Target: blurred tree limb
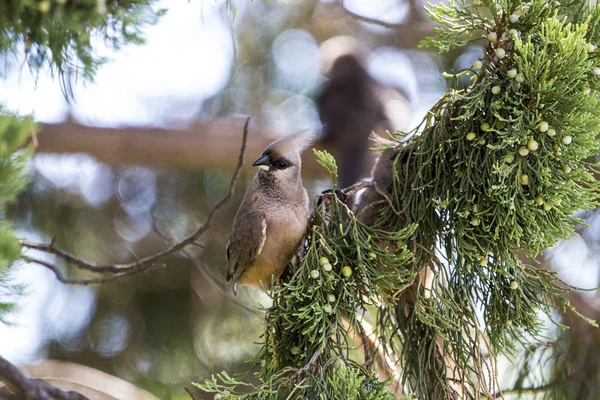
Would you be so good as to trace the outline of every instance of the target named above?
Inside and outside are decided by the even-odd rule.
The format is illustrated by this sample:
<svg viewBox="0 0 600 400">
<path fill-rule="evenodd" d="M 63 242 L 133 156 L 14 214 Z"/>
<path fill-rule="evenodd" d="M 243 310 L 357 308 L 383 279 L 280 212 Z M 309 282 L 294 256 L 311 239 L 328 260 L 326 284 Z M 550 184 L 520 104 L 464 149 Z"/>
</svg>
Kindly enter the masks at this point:
<svg viewBox="0 0 600 400">
<path fill-rule="evenodd" d="M 42 380 L 28 378 L 19 371 L 20 370 L 7 360 L 0 356 L 0 379 L 16 394 L 24 400 L 88 400 L 88 398 L 76 392 L 72 391 L 66 392 L 55 387 Z"/>
<path fill-rule="evenodd" d="M 61 273 L 58 267 L 48 262 L 27 256 L 22 257 L 26 261 L 36 263 L 52 270 L 61 282 L 73 284 L 89 284 L 102 283 L 123 277 L 142 273 L 152 269 L 162 267 L 156 263 L 172 254 L 182 251 L 188 246 L 193 244 L 210 228 L 214 218 L 219 210 L 228 203 L 233 195 L 236 183 L 244 162 L 248 133 L 249 117 L 244 124 L 242 141 L 237 164 L 229 185 L 227 193 L 220 201 L 215 204 L 208 214 L 206 221 L 192 233 L 182 240 L 161 251 L 133 262 L 120 264 L 100 265 L 85 260 L 54 246 L 53 242 L 46 244 L 21 240 L 20 243 L 23 248 L 36 250 L 57 256 L 65 262 L 81 269 L 96 273 L 108 273 L 113 274 L 94 279 L 66 279 Z"/>
<path fill-rule="evenodd" d="M 418 0 L 407 0 L 406 2 L 410 10 L 402 23 L 390 23 L 374 18 L 367 17 L 356 13 L 348 9 L 344 5 L 344 0 L 338 0 L 337 2 L 347 15 L 358 21 L 383 27 L 392 30 L 394 34 L 395 41 L 394 45 L 399 48 L 409 48 L 414 47 L 419 44 L 422 39 L 433 33 L 434 23 L 423 14 L 423 7 L 419 4 Z"/>
<path fill-rule="evenodd" d="M 40 130 L 37 137 L 39 144 L 35 149 L 36 153 L 84 153 L 94 157 L 100 161 L 114 164 L 118 163 L 163 166 L 185 170 L 194 170 L 212 168 L 231 169 L 234 164 L 234 158 L 239 146 L 237 136 L 240 122 L 236 119 L 228 119 L 202 124 L 194 124 L 184 129 L 166 129 L 145 127 L 106 128 L 85 126 L 69 121 L 57 124 L 40 124 Z M 257 155 L 271 142 L 280 135 L 275 132 L 263 128 L 257 129 L 249 127 L 251 139 L 247 144 L 247 152 Z M 313 159 L 309 158 L 303 162 L 303 172 L 313 175 L 324 176 L 323 171 Z"/>
</svg>

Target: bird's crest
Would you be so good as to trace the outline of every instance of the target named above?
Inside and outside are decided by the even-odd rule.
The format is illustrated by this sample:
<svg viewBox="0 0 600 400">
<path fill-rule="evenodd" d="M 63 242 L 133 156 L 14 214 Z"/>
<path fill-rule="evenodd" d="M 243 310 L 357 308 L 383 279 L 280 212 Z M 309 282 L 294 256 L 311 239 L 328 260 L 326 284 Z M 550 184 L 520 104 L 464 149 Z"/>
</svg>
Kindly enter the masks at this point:
<svg viewBox="0 0 600 400">
<path fill-rule="evenodd" d="M 267 150 L 278 154 L 284 156 L 290 155 L 294 153 L 300 154 L 314 143 L 316 136 L 314 132 L 308 130 L 304 130 L 281 138 L 267 146 Z"/>
</svg>

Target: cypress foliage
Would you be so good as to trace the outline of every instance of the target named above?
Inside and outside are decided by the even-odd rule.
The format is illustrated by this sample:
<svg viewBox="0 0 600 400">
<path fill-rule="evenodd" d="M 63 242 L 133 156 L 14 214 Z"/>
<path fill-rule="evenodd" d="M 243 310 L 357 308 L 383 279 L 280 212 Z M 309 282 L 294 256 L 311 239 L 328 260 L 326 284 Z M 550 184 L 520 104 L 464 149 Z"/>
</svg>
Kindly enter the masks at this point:
<svg viewBox="0 0 600 400">
<path fill-rule="evenodd" d="M 126 44 L 143 44 L 141 29 L 144 25 L 155 23 L 166 10 L 153 10 L 152 6 L 157 0 L 80 0 L 76 1 L 58 0 L 5 0 L 0 3 L 0 53 L 16 53 L 24 47 L 26 60 L 32 70 L 38 70 L 45 67 L 49 68 L 52 74 L 59 79 L 64 93 L 69 99 L 73 96 L 71 84 L 72 80 L 78 77 L 88 80 L 92 80 L 99 66 L 108 60 L 95 54 L 93 39 L 97 39 L 110 48 L 117 49 Z"/>
<path fill-rule="evenodd" d="M 598 50 L 600 8 L 583 0 L 575 0 L 562 5 L 558 1 L 476 0 L 472 3 L 458 1 L 429 7 L 429 16 L 441 26 L 424 44 L 445 52 L 470 43 L 483 41 L 485 55 L 470 68 L 448 76 L 471 76 L 470 87 L 449 89 L 414 132 L 395 134 L 396 140 L 405 139 L 395 163 L 391 205 L 384 205 L 374 226 L 364 226 L 336 199 L 329 195 L 315 211 L 301 262 L 281 289 L 272 292 L 274 305 L 267 313 L 263 348 L 252 366 L 260 385 L 243 384 L 223 373 L 197 386 L 219 398 L 251 398 L 368 399 L 391 398 L 366 364 L 348 356 L 350 332 L 358 331 L 362 310 L 378 306 L 378 334 L 388 353 L 400 363 L 404 387 L 420 399 L 490 398 L 498 391 L 494 357 L 541 338 L 540 312 L 550 317 L 554 307 L 573 309 L 563 295 L 573 289 L 553 273 L 519 261 L 516 251 L 532 257 L 574 234 L 574 225 L 584 223 L 574 212 L 596 208 L 600 186 L 593 176 L 594 166 L 585 161 L 598 153 L 600 63 Z M 316 155 L 335 177 L 334 161 L 327 154 Z"/>
<path fill-rule="evenodd" d="M 6 275 L 8 268 L 20 257 L 21 247 L 9 223 L 5 221 L 4 214 L 5 206 L 15 200 L 17 195 L 22 191 L 27 183 L 26 165 L 30 152 L 23 147 L 34 127 L 32 118 L 21 118 L 14 114 L 10 113 L 0 106 L 0 293 L 3 297 L 15 293 L 19 287 L 12 286 Z M 4 321 L 5 314 L 13 309 L 14 303 L 0 303 L 0 322 Z"/>
</svg>

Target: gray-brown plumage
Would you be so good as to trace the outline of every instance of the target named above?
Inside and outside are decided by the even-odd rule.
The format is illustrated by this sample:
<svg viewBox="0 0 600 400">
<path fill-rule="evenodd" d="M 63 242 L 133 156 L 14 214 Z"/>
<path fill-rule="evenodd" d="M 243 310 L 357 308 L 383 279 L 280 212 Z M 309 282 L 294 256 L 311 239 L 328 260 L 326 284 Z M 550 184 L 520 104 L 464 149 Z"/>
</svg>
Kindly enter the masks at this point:
<svg viewBox="0 0 600 400">
<path fill-rule="evenodd" d="M 397 147 L 384 150 L 379 156 L 372 171 L 372 182 L 379 190 L 391 197 L 393 190 L 393 183 L 394 163 L 400 149 Z M 367 187 L 361 194 L 354 209 L 356 215 L 359 220 L 367 225 L 373 225 L 379 212 L 386 204 L 382 195 L 373 187 Z"/>
<path fill-rule="evenodd" d="M 371 133 L 388 121 L 384 111 L 384 107 L 377 95 L 377 85 L 357 57 L 353 54 L 345 54 L 336 59 L 327 75 L 329 81 L 323 88 L 316 100 L 317 107 L 323 126 L 323 144 L 336 146 L 338 155 L 341 187 L 346 187 L 356 182 L 368 168 L 369 158 L 369 137 Z"/>
<path fill-rule="evenodd" d="M 234 293 L 237 294 L 238 284 L 244 284 L 269 288 L 273 279 L 276 283 L 298 248 L 307 227 L 309 198 L 301 180 L 301 154 L 313 141 L 313 134 L 306 132 L 300 132 L 280 139 L 269 145 L 253 165 L 260 168 L 247 191 L 237 212 L 227 248 L 227 258 L 229 267 L 228 281 L 233 281 Z"/>
</svg>

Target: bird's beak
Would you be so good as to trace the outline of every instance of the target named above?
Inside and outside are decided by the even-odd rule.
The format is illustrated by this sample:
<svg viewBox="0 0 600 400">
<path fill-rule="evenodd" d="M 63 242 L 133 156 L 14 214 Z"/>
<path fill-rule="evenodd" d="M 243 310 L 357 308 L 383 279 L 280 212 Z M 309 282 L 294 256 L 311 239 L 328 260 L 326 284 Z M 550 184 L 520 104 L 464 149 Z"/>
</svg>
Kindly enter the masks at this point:
<svg viewBox="0 0 600 400">
<path fill-rule="evenodd" d="M 269 171 L 269 156 L 267 155 L 263 155 L 253 163 L 252 166 L 258 167 L 266 171 Z"/>
</svg>

